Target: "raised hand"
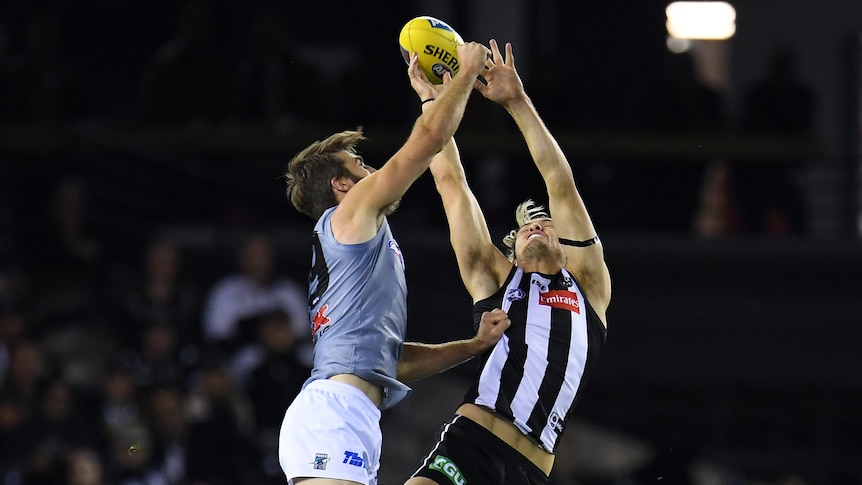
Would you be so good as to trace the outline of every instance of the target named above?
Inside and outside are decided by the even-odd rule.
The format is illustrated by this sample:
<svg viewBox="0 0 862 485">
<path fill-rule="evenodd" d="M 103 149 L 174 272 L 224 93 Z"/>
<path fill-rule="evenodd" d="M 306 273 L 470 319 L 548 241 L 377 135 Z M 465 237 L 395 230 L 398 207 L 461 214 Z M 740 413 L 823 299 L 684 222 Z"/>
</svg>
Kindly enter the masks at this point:
<svg viewBox="0 0 862 485">
<path fill-rule="evenodd" d="M 517 72 L 511 43 L 505 43 L 505 56 L 501 53 L 497 41 L 491 38 L 490 43 L 492 56 L 486 60 L 485 66 L 486 70 L 483 75 L 487 84 L 477 83 L 475 87 L 484 97 L 499 104 L 506 106 L 513 102 L 521 100 L 526 97 L 523 84 Z"/>
<path fill-rule="evenodd" d="M 420 100 L 426 100 L 435 97 L 443 89 L 446 84 L 451 81 L 451 74 L 447 71 L 443 77 L 443 84 L 433 85 L 427 78 L 418 61 L 418 56 L 415 52 L 410 60 L 407 71 L 411 86 L 418 95 Z"/>
<path fill-rule="evenodd" d="M 460 66 L 459 68 L 458 75 L 464 75 L 469 76 L 474 79 L 485 71 L 485 63 L 491 53 L 489 49 L 480 43 L 474 42 L 467 42 L 457 47 L 457 53 Z"/>
</svg>

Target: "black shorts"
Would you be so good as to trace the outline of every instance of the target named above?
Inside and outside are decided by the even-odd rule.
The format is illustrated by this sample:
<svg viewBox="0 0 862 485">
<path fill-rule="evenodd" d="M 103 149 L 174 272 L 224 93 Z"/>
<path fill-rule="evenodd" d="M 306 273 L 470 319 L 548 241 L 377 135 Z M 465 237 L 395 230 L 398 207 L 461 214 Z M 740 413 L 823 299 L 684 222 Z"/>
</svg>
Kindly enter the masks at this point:
<svg viewBox="0 0 862 485">
<path fill-rule="evenodd" d="M 543 471 L 518 452 L 483 427 L 463 416 L 456 416 L 453 420 L 442 426 L 436 446 L 423 460 L 420 468 L 412 475 L 428 478 L 442 485 L 548 485 L 548 477 Z"/>
</svg>

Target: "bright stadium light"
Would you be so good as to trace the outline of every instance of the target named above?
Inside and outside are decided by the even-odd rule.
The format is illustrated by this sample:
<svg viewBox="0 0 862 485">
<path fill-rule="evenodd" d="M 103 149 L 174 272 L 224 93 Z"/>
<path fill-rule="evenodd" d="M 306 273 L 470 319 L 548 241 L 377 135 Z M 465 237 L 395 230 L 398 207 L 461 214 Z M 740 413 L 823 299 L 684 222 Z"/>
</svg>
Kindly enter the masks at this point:
<svg viewBox="0 0 862 485">
<path fill-rule="evenodd" d="M 685 39 L 723 40 L 733 36 L 736 29 L 736 12 L 733 6 L 726 2 L 720 1 L 675 1 L 666 7 L 667 20 L 666 25 L 669 35 L 674 38 Z"/>
</svg>

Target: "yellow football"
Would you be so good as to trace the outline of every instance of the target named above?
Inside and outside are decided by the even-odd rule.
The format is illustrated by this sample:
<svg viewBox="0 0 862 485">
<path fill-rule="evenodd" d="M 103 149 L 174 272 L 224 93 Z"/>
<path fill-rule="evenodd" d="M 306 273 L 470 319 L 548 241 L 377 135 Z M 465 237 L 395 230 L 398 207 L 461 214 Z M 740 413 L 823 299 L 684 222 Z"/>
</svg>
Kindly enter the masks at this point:
<svg viewBox="0 0 862 485">
<path fill-rule="evenodd" d="M 401 30 L 399 37 L 400 50 L 405 61 L 409 64 L 410 58 L 413 52 L 418 53 L 419 63 L 429 81 L 434 84 L 442 84 L 444 75 L 447 71 L 453 76 L 458 73 L 459 65 L 456 47 L 464 43 L 460 35 L 445 22 L 430 16 L 421 16 L 412 19 L 405 24 Z"/>
</svg>

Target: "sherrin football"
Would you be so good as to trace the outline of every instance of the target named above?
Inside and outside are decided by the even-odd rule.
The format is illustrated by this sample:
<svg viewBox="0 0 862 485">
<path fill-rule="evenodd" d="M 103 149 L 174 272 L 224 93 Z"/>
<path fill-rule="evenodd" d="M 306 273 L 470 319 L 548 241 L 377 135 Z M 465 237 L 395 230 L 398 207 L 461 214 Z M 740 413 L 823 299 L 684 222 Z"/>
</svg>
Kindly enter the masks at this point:
<svg viewBox="0 0 862 485">
<path fill-rule="evenodd" d="M 458 71 L 457 46 L 464 43 L 460 35 L 445 22 L 430 16 L 421 16 L 412 19 L 403 26 L 399 36 L 400 50 L 405 61 L 409 64 L 412 53 L 417 52 L 420 66 L 431 83 L 436 84 L 442 84 L 444 73 L 449 72 L 454 76 Z"/>
</svg>

